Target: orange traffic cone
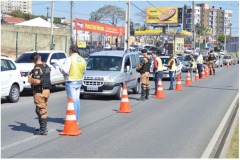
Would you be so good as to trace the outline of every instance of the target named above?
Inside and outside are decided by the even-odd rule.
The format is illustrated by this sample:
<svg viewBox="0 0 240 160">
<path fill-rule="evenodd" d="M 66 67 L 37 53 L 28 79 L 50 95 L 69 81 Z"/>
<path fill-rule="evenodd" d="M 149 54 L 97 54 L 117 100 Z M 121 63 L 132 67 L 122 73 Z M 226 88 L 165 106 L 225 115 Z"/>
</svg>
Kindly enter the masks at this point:
<svg viewBox="0 0 240 160">
<path fill-rule="evenodd" d="M 202 70 L 202 77 L 200 78 L 205 79 L 206 77 L 205 76 L 204 67 Z"/>
<path fill-rule="evenodd" d="M 187 77 L 185 85 L 190 86 L 192 86 L 190 74 L 189 70 L 187 76 Z"/>
<path fill-rule="evenodd" d="M 164 95 L 163 89 L 162 86 L 161 78 L 159 78 L 158 83 L 157 92 L 155 97 L 153 98 L 162 99 L 166 98 Z"/>
<path fill-rule="evenodd" d="M 196 71 L 195 81 L 200 81 L 199 77 L 198 68 Z"/>
<path fill-rule="evenodd" d="M 176 89 L 174 90 L 181 91 L 183 90 L 182 87 L 180 75 L 179 73 L 178 76 L 177 80 Z"/>
<path fill-rule="evenodd" d="M 122 98 L 120 108 L 121 109 L 116 112 L 121 113 L 129 113 L 133 111 L 131 109 L 130 111 L 129 98 L 128 100 L 127 87 L 125 86 L 123 86 Z"/>
<path fill-rule="evenodd" d="M 206 73 L 205 74 L 206 77 L 210 76 L 209 75 L 209 70 L 207 66 L 205 68 Z"/>
<path fill-rule="evenodd" d="M 227 68 L 230 68 L 229 63 L 228 61 L 227 66 Z"/>
<path fill-rule="evenodd" d="M 82 131 L 78 131 L 78 129 L 76 117 L 73 103 L 73 100 L 70 96 L 68 100 L 68 105 L 66 114 L 66 118 L 64 127 L 64 131 L 59 133 L 59 135 L 67 135 L 76 136 L 82 133 Z"/>
</svg>

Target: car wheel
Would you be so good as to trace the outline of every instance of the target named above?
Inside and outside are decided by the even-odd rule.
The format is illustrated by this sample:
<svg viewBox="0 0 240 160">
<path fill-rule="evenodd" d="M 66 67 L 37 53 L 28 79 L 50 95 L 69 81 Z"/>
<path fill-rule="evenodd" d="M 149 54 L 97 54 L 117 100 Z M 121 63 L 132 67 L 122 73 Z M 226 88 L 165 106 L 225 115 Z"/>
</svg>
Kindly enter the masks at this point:
<svg viewBox="0 0 240 160">
<path fill-rule="evenodd" d="M 117 100 L 121 100 L 122 96 L 122 93 L 123 89 L 122 84 L 120 84 L 117 92 L 115 96 L 116 101 Z"/>
<path fill-rule="evenodd" d="M 137 80 L 137 82 L 134 88 L 133 89 L 133 94 L 137 94 L 140 93 L 140 80 Z"/>
<path fill-rule="evenodd" d="M 14 86 L 13 84 L 10 90 L 9 95 L 7 98 L 8 101 L 14 103 L 18 102 L 20 94 L 20 91 L 18 86 L 14 84 Z"/>
</svg>

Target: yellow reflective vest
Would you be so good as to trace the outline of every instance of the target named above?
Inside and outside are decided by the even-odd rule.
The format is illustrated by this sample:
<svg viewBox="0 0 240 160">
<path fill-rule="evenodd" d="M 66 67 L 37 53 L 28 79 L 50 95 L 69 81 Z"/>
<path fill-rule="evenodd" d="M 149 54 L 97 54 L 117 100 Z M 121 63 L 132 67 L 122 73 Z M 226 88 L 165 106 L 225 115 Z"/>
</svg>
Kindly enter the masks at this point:
<svg viewBox="0 0 240 160">
<path fill-rule="evenodd" d="M 190 68 L 194 69 L 195 68 L 195 64 L 196 63 L 192 64 L 192 67 L 190 63 L 189 63 L 189 66 Z M 191 58 L 189 62 L 194 62 L 195 62 L 195 59 L 193 57 L 192 60 Z"/>
<path fill-rule="evenodd" d="M 158 67 L 156 71 L 155 72 L 155 73 L 161 71 L 163 71 L 162 62 L 162 61 L 158 56 L 156 59 L 158 62 Z"/>
<path fill-rule="evenodd" d="M 170 65 L 173 60 L 173 64 L 171 70 L 169 66 L 167 69 L 167 71 L 175 71 L 175 62 L 174 58 L 173 58 L 169 60 L 168 65 Z"/>
<path fill-rule="evenodd" d="M 72 54 L 71 59 L 72 61 L 70 70 L 68 78 L 70 80 L 82 80 L 82 75 L 84 72 L 86 66 L 86 62 L 85 61 L 82 57 L 77 54 L 73 55 Z"/>
</svg>

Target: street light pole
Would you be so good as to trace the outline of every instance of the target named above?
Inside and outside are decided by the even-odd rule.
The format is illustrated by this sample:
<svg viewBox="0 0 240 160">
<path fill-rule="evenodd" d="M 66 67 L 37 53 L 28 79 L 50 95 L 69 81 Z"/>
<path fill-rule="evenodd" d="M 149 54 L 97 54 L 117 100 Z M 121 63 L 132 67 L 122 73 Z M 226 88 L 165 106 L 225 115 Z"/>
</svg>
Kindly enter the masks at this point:
<svg viewBox="0 0 240 160">
<path fill-rule="evenodd" d="M 125 26 L 125 35 L 124 48 L 125 52 L 129 47 L 128 40 L 129 40 L 130 26 L 130 17 L 129 19 L 130 12 L 130 8 L 129 1 L 126 1 L 126 14 L 125 18 L 126 16 L 125 21 L 126 21 Z"/>
<path fill-rule="evenodd" d="M 194 54 L 195 50 L 195 25 L 194 27 L 195 23 L 194 17 L 195 19 L 194 15 L 195 17 L 194 11 L 195 13 L 194 0 L 192 2 L 192 31 L 193 35 L 192 40 L 192 54 Z"/>
</svg>

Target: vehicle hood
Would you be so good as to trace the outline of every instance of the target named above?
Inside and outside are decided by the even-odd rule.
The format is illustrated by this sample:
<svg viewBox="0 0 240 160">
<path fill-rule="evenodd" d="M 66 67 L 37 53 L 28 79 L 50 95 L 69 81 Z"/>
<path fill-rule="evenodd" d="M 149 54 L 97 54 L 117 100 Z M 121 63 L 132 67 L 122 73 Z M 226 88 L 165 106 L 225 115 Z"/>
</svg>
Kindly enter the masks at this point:
<svg viewBox="0 0 240 160">
<path fill-rule="evenodd" d="M 115 77 L 119 75 L 120 74 L 122 73 L 118 71 L 96 71 L 86 70 L 86 71 L 83 75 L 83 77 Z"/>
<path fill-rule="evenodd" d="M 34 63 L 15 63 L 17 67 L 20 71 L 31 71 L 34 67 Z"/>
<path fill-rule="evenodd" d="M 185 65 L 189 65 L 188 62 L 189 61 L 182 61 L 182 64 Z"/>
</svg>

